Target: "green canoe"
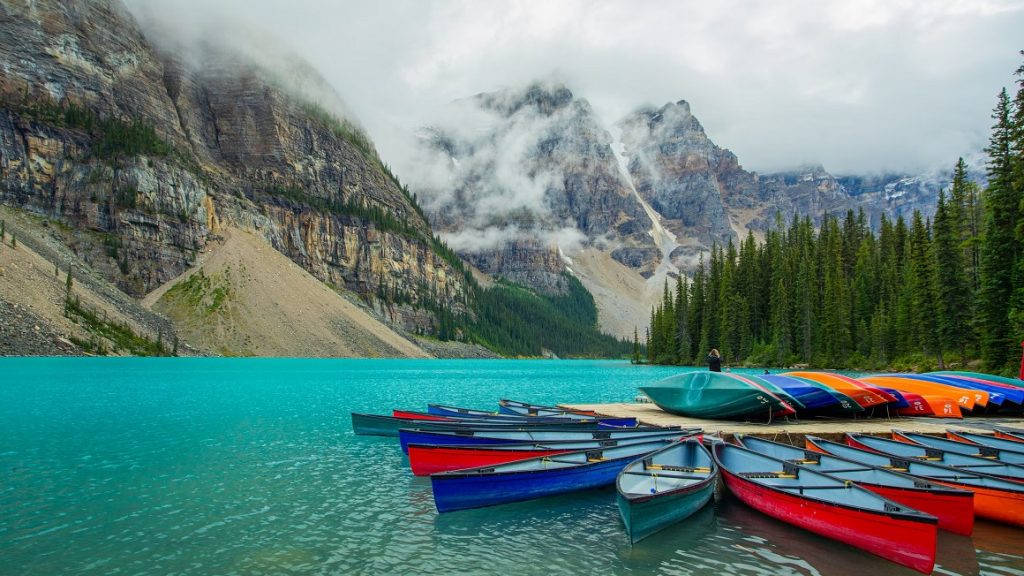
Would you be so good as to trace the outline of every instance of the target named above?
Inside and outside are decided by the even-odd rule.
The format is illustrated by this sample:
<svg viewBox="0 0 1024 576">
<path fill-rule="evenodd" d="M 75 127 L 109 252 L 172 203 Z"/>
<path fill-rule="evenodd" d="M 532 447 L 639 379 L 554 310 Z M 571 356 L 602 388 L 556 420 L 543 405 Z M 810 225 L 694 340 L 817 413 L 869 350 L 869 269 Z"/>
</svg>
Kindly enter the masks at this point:
<svg viewBox="0 0 1024 576">
<path fill-rule="evenodd" d="M 787 415 L 795 413 L 794 408 L 766 388 L 750 379 L 728 373 L 698 371 L 673 376 L 640 388 L 657 406 L 666 411 L 685 416 L 701 418 L 734 418 L 748 416 L 770 417 L 774 415 Z"/>
</svg>

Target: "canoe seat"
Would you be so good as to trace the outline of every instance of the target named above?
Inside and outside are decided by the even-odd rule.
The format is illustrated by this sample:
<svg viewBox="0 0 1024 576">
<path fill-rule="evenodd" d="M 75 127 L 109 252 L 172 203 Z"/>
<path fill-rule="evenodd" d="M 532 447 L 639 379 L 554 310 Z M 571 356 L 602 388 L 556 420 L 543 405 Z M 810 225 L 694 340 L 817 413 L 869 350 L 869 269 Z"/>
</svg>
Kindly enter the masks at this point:
<svg viewBox="0 0 1024 576">
<path fill-rule="evenodd" d="M 607 460 L 606 458 L 602 457 L 597 457 L 595 458 L 589 458 L 588 457 L 587 462 L 593 463 L 591 462 L 598 462 L 602 461 Z"/>
<path fill-rule="evenodd" d="M 646 464 L 645 469 L 685 472 L 709 472 L 711 471 L 709 467 L 691 467 L 662 464 Z"/>
<path fill-rule="evenodd" d="M 742 472 L 738 474 L 740 477 L 753 479 L 762 478 L 781 478 L 794 479 L 798 476 L 794 474 L 787 474 L 784 472 L 772 472 Z"/>
</svg>

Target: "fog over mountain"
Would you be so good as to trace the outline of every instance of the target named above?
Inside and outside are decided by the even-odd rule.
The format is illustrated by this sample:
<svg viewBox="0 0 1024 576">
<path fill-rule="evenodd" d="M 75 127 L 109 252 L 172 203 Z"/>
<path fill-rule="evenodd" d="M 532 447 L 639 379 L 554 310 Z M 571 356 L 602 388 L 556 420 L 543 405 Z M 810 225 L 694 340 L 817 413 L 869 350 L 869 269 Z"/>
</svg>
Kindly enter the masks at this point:
<svg viewBox="0 0 1024 576">
<path fill-rule="evenodd" d="M 241 30 L 274 36 L 310 62 L 337 89 L 400 174 L 416 160 L 406 136 L 430 122 L 453 100 L 472 94 L 525 85 L 539 78 L 555 77 L 586 97 L 601 118 L 621 118 L 641 104 L 656 106 L 685 97 L 699 111 L 706 131 L 741 157 L 746 168 L 765 172 L 821 163 L 834 173 L 918 172 L 954 162 L 957 156 L 980 150 L 986 141 L 996 87 L 1011 83 L 1024 22 L 1024 1 L 973 0 L 966 2 L 860 1 L 696 2 L 435 2 L 397 1 L 373 3 L 304 0 L 286 3 L 263 0 L 178 1 L 128 0 L 136 14 L 156 14 L 185 37 L 235 35 Z"/>
</svg>

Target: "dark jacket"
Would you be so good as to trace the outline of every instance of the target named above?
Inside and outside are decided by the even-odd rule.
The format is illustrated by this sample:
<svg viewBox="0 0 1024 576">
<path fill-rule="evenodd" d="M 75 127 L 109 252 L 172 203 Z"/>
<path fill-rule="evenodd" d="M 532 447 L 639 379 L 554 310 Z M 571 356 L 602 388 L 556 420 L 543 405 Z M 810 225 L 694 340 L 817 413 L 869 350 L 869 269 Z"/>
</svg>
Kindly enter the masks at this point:
<svg viewBox="0 0 1024 576">
<path fill-rule="evenodd" d="M 721 372 L 721 357 L 713 356 L 709 354 L 706 359 L 709 367 L 710 371 L 717 372 Z"/>
</svg>

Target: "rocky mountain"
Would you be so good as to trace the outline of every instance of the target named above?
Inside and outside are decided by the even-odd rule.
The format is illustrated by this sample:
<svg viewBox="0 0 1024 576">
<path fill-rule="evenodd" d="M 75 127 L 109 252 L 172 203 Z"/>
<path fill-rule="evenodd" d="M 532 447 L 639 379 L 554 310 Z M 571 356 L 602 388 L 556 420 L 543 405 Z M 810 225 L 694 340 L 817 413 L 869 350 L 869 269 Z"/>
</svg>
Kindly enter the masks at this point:
<svg viewBox="0 0 1024 576">
<path fill-rule="evenodd" d="M 809 215 L 816 223 L 826 214 L 862 210 L 874 226 L 884 213 L 892 218 L 918 210 L 931 217 L 939 188 L 948 186 L 951 170 L 928 175 L 835 176 L 819 166 L 765 175 L 745 170 L 734 153 L 713 143 L 685 100 L 636 110 L 614 124 L 616 139 L 586 101 L 559 84 L 536 84 L 523 89 L 484 94 L 459 102 L 460 118 L 485 118 L 474 126 L 431 127 L 423 140 L 425 161 L 444 169 L 425 178 L 418 176 L 412 185 L 428 207 L 429 218 L 458 252 L 488 273 L 508 277 L 538 288 L 550 289 L 550 279 L 563 269 L 571 270 L 596 297 L 604 330 L 628 338 L 659 297 L 665 278 L 690 271 L 713 245 L 740 241 L 750 230 L 759 236 L 780 218 Z"/>
<path fill-rule="evenodd" d="M 647 231 L 653 226 L 650 217 L 636 199 L 627 177 L 620 171 L 609 132 L 602 127 L 588 101 L 576 98 L 565 86 L 536 84 L 522 90 L 479 95 L 456 103 L 458 123 L 434 126 L 424 131 L 422 165 L 435 167 L 442 172 L 419 182 L 417 193 L 423 198 L 432 223 L 443 232 L 448 243 L 483 272 L 512 279 L 549 292 L 559 290 L 558 280 L 565 268 L 562 254 L 583 245 L 596 245 L 629 268 L 649 275 L 658 262 L 659 252 Z"/>
<path fill-rule="evenodd" d="M 431 334 L 437 320 L 423 309 L 464 310 L 467 285 L 461 266 L 435 239 L 417 205 L 377 155 L 372 143 L 352 119 L 337 116 L 329 101 L 316 100 L 256 60 L 213 42 L 185 49 L 142 29 L 119 1 L 63 2 L 44 0 L 26 3 L 4 0 L 0 1 L 0 203 L 55 221 L 67 229 L 69 246 L 82 261 L 129 295 L 142 297 L 185 271 L 225 226 L 252 233 L 327 285 L 350 291 L 378 304 L 390 320 L 406 330 Z M 319 95 L 331 91 L 314 75 Z"/>
</svg>

